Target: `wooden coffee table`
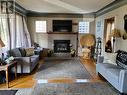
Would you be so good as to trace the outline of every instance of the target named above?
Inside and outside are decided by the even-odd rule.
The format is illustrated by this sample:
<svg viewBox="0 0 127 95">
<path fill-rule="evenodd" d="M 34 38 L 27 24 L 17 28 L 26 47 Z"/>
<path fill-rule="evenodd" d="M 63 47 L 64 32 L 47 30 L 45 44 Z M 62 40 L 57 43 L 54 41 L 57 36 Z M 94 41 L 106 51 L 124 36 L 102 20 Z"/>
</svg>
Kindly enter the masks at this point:
<svg viewBox="0 0 127 95">
<path fill-rule="evenodd" d="M 6 85 L 8 89 L 9 87 L 9 77 L 8 79 L 9 75 L 8 74 L 9 68 L 14 67 L 15 67 L 14 71 L 15 69 L 15 78 L 17 78 L 17 61 L 11 61 L 10 63 L 6 65 L 0 66 L 0 71 L 5 71 L 6 73 Z"/>
</svg>

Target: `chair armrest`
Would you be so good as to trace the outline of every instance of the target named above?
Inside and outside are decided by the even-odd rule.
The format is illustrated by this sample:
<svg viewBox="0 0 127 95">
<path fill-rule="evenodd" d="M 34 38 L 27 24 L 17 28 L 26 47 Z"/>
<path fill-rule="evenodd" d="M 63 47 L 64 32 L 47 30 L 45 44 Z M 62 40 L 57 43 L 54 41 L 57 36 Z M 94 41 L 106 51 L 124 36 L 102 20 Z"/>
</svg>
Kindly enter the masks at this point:
<svg viewBox="0 0 127 95">
<path fill-rule="evenodd" d="M 30 57 L 14 57 L 14 59 L 28 63 L 32 62 L 31 61 Z"/>
<path fill-rule="evenodd" d="M 121 90 L 125 92 L 126 91 L 127 93 L 127 70 L 124 69 L 120 71 L 119 80 L 119 85 Z"/>
<path fill-rule="evenodd" d="M 98 56 L 97 61 L 97 63 L 103 63 L 104 59 L 104 56 Z"/>
</svg>

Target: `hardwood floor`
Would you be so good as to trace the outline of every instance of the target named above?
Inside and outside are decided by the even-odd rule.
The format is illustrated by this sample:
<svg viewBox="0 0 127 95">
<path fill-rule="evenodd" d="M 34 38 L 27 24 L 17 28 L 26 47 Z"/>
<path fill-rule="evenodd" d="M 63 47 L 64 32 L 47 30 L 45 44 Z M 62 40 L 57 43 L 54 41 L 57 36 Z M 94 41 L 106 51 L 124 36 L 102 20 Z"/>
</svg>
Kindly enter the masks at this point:
<svg viewBox="0 0 127 95">
<path fill-rule="evenodd" d="M 104 81 L 96 74 L 96 61 L 95 63 L 94 59 L 86 59 L 80 58 L 82 63 L 91 75 L 92 76 L 94 80 L 100 81 Z"/>
<path fill-rule="evenodd" d="M 37 81 L 35 79 L 34 81 L 34 77 L 33 79 L 34 75 L 36 72 L 39 66 L 44 63 L 43 60 L 43 59 L 39 61 L 39 65 L 37 67 L 31 74 L 23 75 L 18 75 L 18 78 L 13 80 L 9 82 L 9 87 L 11 88 L 6 88 L 6 84 L 5 83 L 1 84 L 0 83 L 0 87 L 1 91 L 3 89 L 9 89 L 24 88 L 31 88 L 35 85 Z M 103 82 L 103 80 L 99 78 L 96 74 L 96 72 L 95 61 L 91 59 L 86 59 L 80 58 L 82 63 L 91 75 L 93 78 L 91 79 L 86 79 L 82 80 L 76 79 L 55 79 L 45 80 L 49 83 L 74 83 L 79 81 L 88 82 Z"/>
</svg>

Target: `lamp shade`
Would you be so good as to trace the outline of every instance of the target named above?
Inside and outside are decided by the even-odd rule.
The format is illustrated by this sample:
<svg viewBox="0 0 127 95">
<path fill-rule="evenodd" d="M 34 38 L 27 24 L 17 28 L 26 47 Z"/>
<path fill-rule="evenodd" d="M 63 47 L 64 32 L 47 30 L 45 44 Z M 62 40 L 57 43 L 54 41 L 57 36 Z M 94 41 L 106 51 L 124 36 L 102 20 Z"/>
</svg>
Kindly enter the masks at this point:
<svg viewBox="0 0 127 95">
<path fill-rule="evenodd" d="M 111 37 L 113 37 L 120 38 L 121 36 L 120 30 L 118 29 L 113 29 L 111 33 Z"/>
<path fill-rule="evenodd" d="M 90 47 L 95 45 L 95 35 L 91 34 L 86 34 L 82 36 L 80 40 L 81 46 L 85 46 Z"/>
<path fill-rule="evenodd" d="M 0 37 L 0 48 L 4 47 L 5 45 L 1 39 Z"/>
</svg>

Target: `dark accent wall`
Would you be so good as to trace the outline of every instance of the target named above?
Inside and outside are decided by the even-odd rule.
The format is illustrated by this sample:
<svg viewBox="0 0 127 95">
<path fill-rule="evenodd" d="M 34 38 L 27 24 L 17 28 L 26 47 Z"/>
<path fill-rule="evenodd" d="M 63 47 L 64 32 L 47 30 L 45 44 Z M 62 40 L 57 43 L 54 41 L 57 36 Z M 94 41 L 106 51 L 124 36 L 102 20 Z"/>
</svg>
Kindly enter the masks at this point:
<svg viewBox="0 0 127 95">
<path fill-rule="evenodd" d="M 100 16 L 106 13 L 118 8 L 127 4 L 127 0 L 115 0 L 115 1 L 111 3 L 103 8 L 97 11 L 95 14 L 96 17 Z"/>
<path fill-rule="evenodd" d="M 79 14 L 69 13 L 42 13 L 30 11 L 29 10 L 27 16 L 30 17 L 68 17 L 79 18 L 83 18 L 83 14 Z"/>
</svg>

